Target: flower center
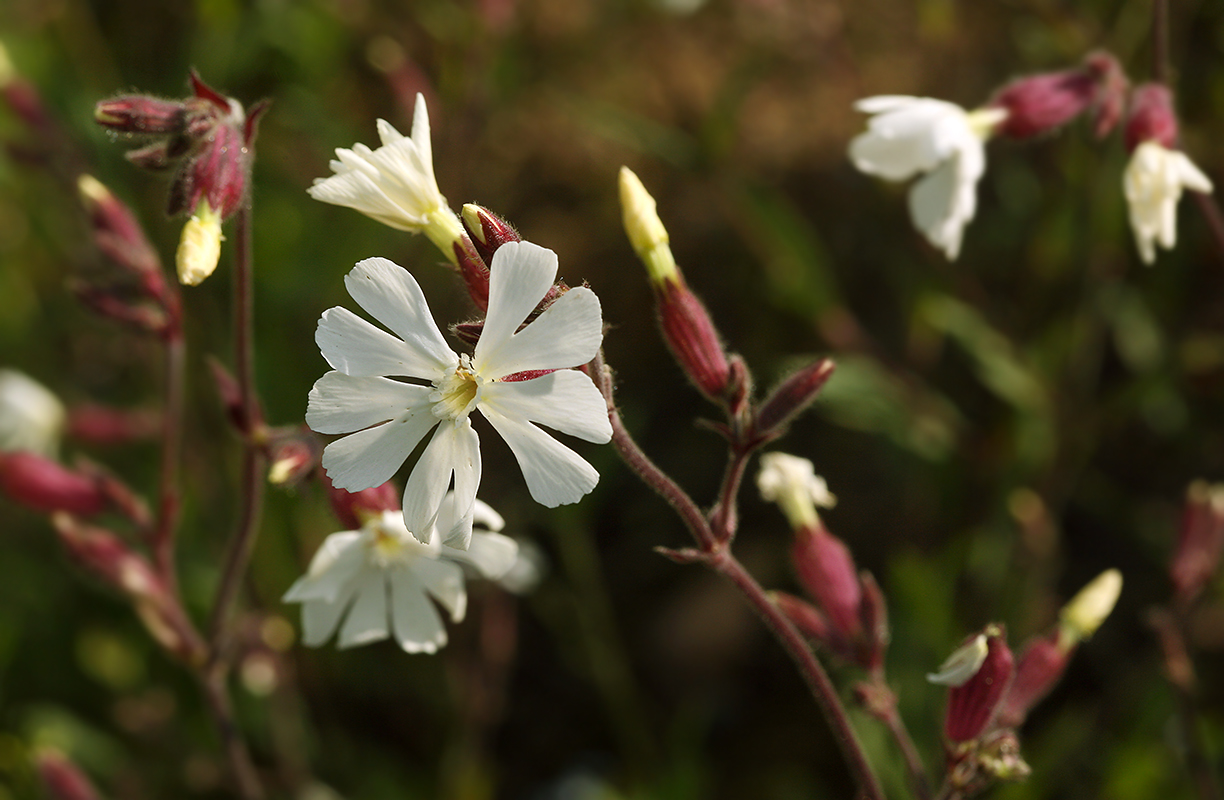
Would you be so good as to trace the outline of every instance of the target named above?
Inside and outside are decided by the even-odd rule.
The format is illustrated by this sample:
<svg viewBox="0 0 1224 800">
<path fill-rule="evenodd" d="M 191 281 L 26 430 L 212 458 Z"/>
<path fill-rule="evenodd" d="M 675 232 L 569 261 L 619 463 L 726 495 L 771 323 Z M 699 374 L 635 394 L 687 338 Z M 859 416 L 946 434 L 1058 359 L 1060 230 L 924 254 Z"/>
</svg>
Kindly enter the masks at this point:
<svg viewBox="0 0 1224 800">
<path fill-rule="evenodd" d="M 407 565 L 430 550 L 429 546 L 420 544 L 417 540 L 401 528 L 397 528 L 396 522 L 388 523 L 380 519 L 366 525 L 367 537 L 365 541 L 369 563 L 384 570 L 393 566 Z"/>
<path fill-rule="evenodd" d="M 428 397 L 433 404 L 432 413 L 441 420 L 460 420 L 465 418 L 475 406 L 480 394 L 481 379 L 472 369 L 470 357 L 463 353 L 460 357 L 460 363 L 453 372 L 444 376 L 434 383 L 434 390 Z"/>
</svg>

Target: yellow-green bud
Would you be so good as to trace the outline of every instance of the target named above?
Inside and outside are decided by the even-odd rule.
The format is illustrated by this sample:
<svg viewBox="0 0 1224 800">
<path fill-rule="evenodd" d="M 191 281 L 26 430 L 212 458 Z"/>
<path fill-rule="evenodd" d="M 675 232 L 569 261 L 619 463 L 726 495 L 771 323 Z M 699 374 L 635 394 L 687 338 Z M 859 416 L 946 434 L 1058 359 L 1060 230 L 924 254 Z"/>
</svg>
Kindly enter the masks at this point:
<svg viewBox="0 0 1224 800">
<path fill-rule="evenodd" d="M 1122 588 L 1122 576 L 1119 570 L 1111 569 L 1104 572 L 1082 589 L 1060 612 L 1060 628 L 1059 645 L 1065 647 L 1069 647 L 1091 636 L 1113 610 Z"/>
<path fill-rule="evenodd" d="M 622 210 L 624 227 L 633 248 L 647 268 L 651 280 L 657 285 L 679 281 L 679 276 L 674 258 L 670 250 L 668 234 L 656 211 L 656 203 L 635 174 L 626 167 L 622 167 L 619 174 L 619 193 Z"/>
</svg>

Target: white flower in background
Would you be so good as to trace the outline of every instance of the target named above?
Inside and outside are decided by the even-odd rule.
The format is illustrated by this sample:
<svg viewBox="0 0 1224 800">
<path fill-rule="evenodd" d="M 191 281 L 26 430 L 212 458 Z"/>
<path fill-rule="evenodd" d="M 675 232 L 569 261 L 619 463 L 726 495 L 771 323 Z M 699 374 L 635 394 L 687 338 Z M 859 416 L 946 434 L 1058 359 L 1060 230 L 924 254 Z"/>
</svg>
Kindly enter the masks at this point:
<svg viewBox="0 0 1224 800">
<path fill-rule="evenodd" d="M 334 176 L 316 179 L 308 191 L 314 199 L 354 209 L 393 228 L 414 233 L 424 233 L 454 262 L 452 243 L 463 235 L 462 225 L 438 188 L 433 167 L 428 114 L 423 95 L 417 94 L 411 136 L 406 138 L 385 120 L 377 120 L 377 128 L 383 146 L 373 150 L 362 144 L 355 144 L 352 149 L 336 148 L 337 159 L 330 162 Z"/>
<path fill-rule="evenodd" d="M 1129 209 L 1130 223 L 1143 261 L 1149 265 L 1155 261 L 1157 242 L 1166 249 L 1172 249 L 1176 243 L 1176 209 L 1184 188 L 1206 193 L 1213 191 L 1213 185 L 1207 176 L 1193 164 L 1183 152 L 1169 149 L 1154 141 L 1146 141 L 1135 148 L 1124 174 L 1123 186 Z"/>
<path fill-rule="evenodd" d="M 813 463 L 808 459 L 779 452 L 762 454 L 757 486 L 764 500 L 778 503 L 793 527 L 797 529 L 814 527 L 818 522 L 816 507 L 833 508 L 837 499 L 828 489 L 826 481 L 815 473 Z"/>
<path fill-rule="evenodd" d="M 307 574 L 294 583 L 282 599 L 302 604 L 303 642 L 310 647 L 325 644 L 339 628 L 338 646 L 344 648 L 375 642 L 393 635 L 404 651 L 432 653 L 447 643 L 447 633 L 430 596 L 448 611 L 453 622 L 461 622 L 466 612 L 466 596 L 463 564 L 467 564 L 487 579 L 498 579 L 514 565 L 518 549 L 515 541 L 496 532 L 505 525 L 500 515 L 480 500 L 474 501 L 474 521 L 490 529 L 474 531 L 467 551 L 444 546 L 432 530 L 426 532 L 424 544 L 409 534 L 398 511 L 388 511 L 370 518 L 360 530 L 330 534 L 313 557 Z M 439 528 L 454 523 L 455 493 L 447 493 L 438 515 Z"/>
<path fill-rule="evenodd" d="M 0 452 L 27 451 L 52 458 L 56 456 L 66 420 L 66 412 L 58 397 L 45 387 L 22 372 L 11 369 L 0 369 Z"/>
<path fill-rule="evenodd" d="M 1007 115 L 1003 109 L 992 108 L 969 112 L 954 104 L 933 99 L 905 96 L 877 96 L 858 101 L 856 110 L 875 115 L 868 122 L 868 130 L 854 139 L 849 148 L 849 156 L 859 171 L 893 181 L 903 181 L 921 173 L 926 173 L 910 190 L 909 207 L 914 224 L 934 246 L 942 250 L 949 260 L 955 260 L 960 250 L 964 228 L 976 212 L 976 186 L 985 169 L 984 141 Z"/>
<path fill-rule="evenodd" d="M 602 342 L 601 309 L 596 295 L 585 287 L 572 288 L 522 330 L 518 329 L 554 283 L 558 267 L 556 253 L 525 241 L 501 245 L 492 259 L 488 310 L 481 336 L 471 356 L 453 353 L 434 322 L 419 286 L 408 272 L 384 258 L 362 260 L 344 279 L 353 299 L 396 335 L 389 334 L 344 308 L 329 308 L 320 320 L 315 339 L 333 371 L 322 376 L 310 393 L 306 421 L 317 433 L 350 434 L 326 446 L 321 464 L 337 488 L 358 491 L 387 482 L 429 431 L 437 428 L 405 484 L 403 522 L 420 539 L 431 530 L 453 473 L 459 508 L 452 526 L 438 526 L 446 543 L 465 549 L 471 529 L 471 513 L 481 475 L 480 443 L 468 417 L 477 408 L 513 450 L 533 499 L 548 507 L 575 502 L 595 487 L 599 475 L 593 467 L 534 423 L 599 444 L 611 439 L 605 400 L 587 375 L 569 368 L 589 363 Z M 419 381 L 411 384 L 388 376 Z"/>
</svg>

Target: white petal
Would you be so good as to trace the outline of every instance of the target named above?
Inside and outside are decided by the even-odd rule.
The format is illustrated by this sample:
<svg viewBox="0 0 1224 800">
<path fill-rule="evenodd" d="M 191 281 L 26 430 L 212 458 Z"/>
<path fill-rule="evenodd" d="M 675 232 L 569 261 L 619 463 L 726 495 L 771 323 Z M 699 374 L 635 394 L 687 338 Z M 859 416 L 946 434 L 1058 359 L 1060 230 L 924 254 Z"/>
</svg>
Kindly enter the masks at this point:
<svg viewBox="0 0 1224 800">
<path fill-rule="evenodd" d="M 515 564 L 519 548 L 516 541 L 502 534 L 478 532 L 473 533 L 469 548 L 465 551 L 458 551 L 444 547 L 442 551 L 443 556 L 452 560 L 470 564 L 478 570 L 485 579 L 496 580 L 505 575 Z"/>
<path fill-rule="evenodd" d="M 336 370 L 327 373 L 315 383 L 309 395 L 306 417 L 307 425 L 316 432 L 328 434 L 350 433 L 396 418 L 410 408 L 418 408 L 431 415 L 429 397 L 430 387 L 411 385 L 379 377 L 354 377 Z"/>
<path fill-rule="evenodd" d="M 502 416 L 540 423 L 563 433 L 597 443 L 609 442 L 611 435 L 606 400 L 586 374 L 575 370 L 561 370 L 531 380 L 490 384 L 484 388 L 480 405 L 483 414 L 489 409 Z"/>
<path fill-rule="evenodd" d="M 378 182 L 377 169 L 367 162 L 362 162 L 359 169 L 350 160 L 332 161 L 330 167 L 339 173 L 325 179 L 317 179 L 307 191 L 313 199 L 339 206 L 351 208 L 395 229 L 410 232 L 420 232 L 426 221 L 422 215 L 414 214 L 398 205 L 383 191 Z M 343 157 L 352 155 L 348 151 L 336 150 Z"/>
<path fill-rule="evenodd" d="M 436 424 L 437 420 L 428 409 L 410 411 L 393 421 L 346 436 L 328 445 L 323 452 L 322 465 L 336 487 L 354 492 L 380 485 L 392 477 L 428 430 Z"/>
<path fill-rule="evenodd" d="M 447 609 L 453 622 L 461 622 L 465 616 L 467 597 L 462 569 L 456 564 L 438 560 L 421 558 L 415 561 L 411 566 L 411 570 L 420 581 L 431 596 Z"/>
<path fill-rule="evenodd" d="M 388 614 L 386 576 L 380 571 L 371 570 L 367 580 L 359 587 L 356 599 L 340 631 L 338 647 L 347 648 L 385 639 L 388 635 Z"/>
<path fill-rule="evenodd" d="M 957 159 L 953 157 L 915 183 L 909 194 L 909 207 L 914 224 L 928 239 L 933 245 L 944 251 L 949 260 L 955 260 L 959 252 L 964 226 L 972 215 L 972 208 L 968 216 L 964 215 L 962 189 L 958 181 L 958 170 Z"/>
<path fill-rule="evenodd" d="M 457 507 L 465 510 L 470 508 L 480 476 L 480 469 L 478 438 L 469 421 L 465 419 L 460 423 L 442 422 L 413 469 L 405 487 L 403 506 L 404 522 L 410 532 L 421 542 L 428 544 L 453 473 L 457 473 L 456 490 L 464 493 L 458 498 Z M 449 531 L 441 531 L 445 537 Z"/>
<path fill-rule="evenodd" d="M 1211 193 L 1213 189 L 1212 181 L 1183 153 L 1177 151 L 1175 158 L 1179 176 L 1179 182 L 1185 187 L 1193 191 L 1204 193 Z"/>
<path fill-rule="evenodd" d="M 394 573 L 391 583 L 393 610 L 392 614 L 395 636 L 402 649 L 410 653 L 422 652 L 433 653 L 447 642 L 446 631 L 436 610 L 425 594 L 424 586 L 410 570 L 402 569 Z"/>
<path fill-rule="evenodd" d="M 450 526 L 437 525 L 443 544 L 460 549 L 466 549 L 471 538 L 475 512 L 476 496 L 481 478 L 482 466 L 479 448 L 479 439 L 469 422 L 459 428 L 456 433 L 455 468 L 455 487 L 452 493 L 453 521 Z"/>
<path fill-rule="evenodd" d="M 496 532 L 501 530 L 505 527 L 505 522 L 501 515 L 496 512 L 493 508 L 483 501 L 476 499 L 473 507 L 474 517 L 474 522 L 481 525 L 488 530 Z"/>
<path fill-rule="evenodd" d="M 359 262 L 345 278 L 346 287 L 353 298 L 369 313 L 390 330 L 397 334 L 418 357 L 433 369 L 420 377 L 432 376 L 455 367 L 458 360 L 454 353 L 447 345 L 434 321 L 420 287 L 409 272 L 385 258 L 370 258 Z"/>
<path fill-rule="evenodd" d="M 483 412 L 488 420 L 509 445 L 519 464 L 533 499 L 547 507 L 575 502 L 594 488 L 598 481 L 598 472 L 575 453 L 532 424 L 503 416 L 489 408 Z"/>
<path fill-rule="evenodd" d="M 302 606 L 301 620 L 302 624 L 302 639 L 304 644 L 311 647 L 317 647 L 327 642 L 335 632 L 342 616 L 348 607 L 356 587 L 352 585 L 334 602 L 315 600 L 305 602 Z"/>
<path fill-rule="evenodd" d="M 434 358 L 422 357 L 420 352 L 410 347 L 402 340 L 382 330 L 345 308 L 335 307 L 324 312 L 318 324 L 315 339 L 324 357 L 333 368 L 350 375 L 359 376 L 391 375 L 415 377 L 432 381 L 444 369 L 454 367 L 439 367 Z"/>
<path fill-rule="evenodd" d="M 480 348 L 485 339 L 483 335 L 476 348 L 474 366 L 484 379 L 497 379 L 516 372 L 574 367 L 588 363 L 596 354 L 602 341 L 602 320 L 599 300 L 592 291 L 583 286 L 571 289 L 522 330 L 512 336 L 495 349 L 491 347 Z"/>
<path fill-rule="evenodd" d="M 303 602 L 309 600 L 320 600 L 330 603 L 335 603 L 345 586 L 364 567 L 365 557 L 360 541 L 362 534 L 356 530 L 329 535 L 320 546 L 313 557 L 306 575 L 298 579 L 281 599 L 285 602 Z"/>
<path fill-rule="evenodd" d="M 430 166 L 430 175 L 432 179 L 432 151 L 430 133 L 430 124 L 425 99 L 422 93 L 417 93 L 414 104 L 414 110 L 411 133 L 411 137 L 424 163 Z"/>
<path fill-rule="evenodd" d="M 861 99 L 855 102 L 854 107 L 857 111 L 874 114 L 910 107 L 926 98 L 902 95 L 880 95 Z"/>
<path fill-rule="evenodd" d="M 849 148 L 849 156 L 857 169 L 869 175 L 875 175 L 887 180 L 898 181 L 906 180 L 919 172 L 930 169 L 933 165 L 927 154 L 908 140 L 898 141 L 882 137 L 871 130 L 854 137 Z"/>
<path fill-rule="evenodd" d="M 558 266 L 557 257 L 554 252 L 528 242 L 511 242 L 501 246 L 494 255 L 491 263 L 488 311 L 480 338 L 474 352 L 473 361 L 475 365 L 487 364 L 543 298 L 555 280 Z"/>
</svg>

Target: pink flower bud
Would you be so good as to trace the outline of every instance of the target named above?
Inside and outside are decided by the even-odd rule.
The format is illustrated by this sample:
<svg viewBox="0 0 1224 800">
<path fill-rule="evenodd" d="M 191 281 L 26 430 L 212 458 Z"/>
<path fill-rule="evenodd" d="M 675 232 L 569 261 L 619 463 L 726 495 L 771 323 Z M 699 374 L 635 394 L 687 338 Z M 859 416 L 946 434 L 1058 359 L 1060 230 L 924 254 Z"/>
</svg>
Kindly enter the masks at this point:
<svg viewBox="0 0 1224 800">
<path fill-rule="evenodd" d="M 48 748 L 39 750 L 34 757 L 35 766 L 42 784 L 51 800 L 99 800 L 99 796 L 92 784 L 79 768 L 60 752 Z"/>
<path fill-rule="evenodd" d="M 1145 83 L 1135 88 L 1131 93 L 1130 112 L 1124 131 L 1125 144 L 1128 152 L 1132 152 L 1142 143 L 1152 141 L 1169 150 L 1176 149 L 1179 132 L 1178 122 L 1173 109 L 1171 92 L 1166 86 L 1155 83 Z"/>
<path fill-rule="evenodd" d="M 401 508 L 400 494 L 393 483 L 389 482 L 357 492 L 351 492 L 335 487 L 328 476 L 320 469 L 320 480 L 326 485 L 333 512 L 347 530 L 356 530 L 362 528 L 364 521 L 370 517 L 380 515 L 385 511 L 395 511 Z"/>
<path fill-rule="evenodd" d="M 1186 605 L 1199 594 L 1216 573 L 1224 547 L 1224 485 L 1209 485 L 1203 481 L 1194 481 L 1187 490 L 1177 549 L 1169 567 L 1170 576 L 1179 602 Z"/>
<path fill-rule="evenodd" d="M 0 490 L 12 500 L 33 510 L 41 512 L 67 511 L 82 516 L 91 516 L 106 510 L 110 504 L 104 484 L 98 477 L 71 471 L 53 460 L 28 452 L 0 453 Z"/>
<path fill-rule="evenodd" d="M 503 243 L 521 241 L 522 237 L 508 222 L 484 208 L 474 204 L 465 204 L 462 209 L 461 218 L 477 251 L 485 263 L 491 263 L 492 256 Z"/>
<path fill-rule="evenodd" d="M 162 421 L 161 416 L 157 411 L 145 409 L 118 409 L 96 404 L 84 404 L 71 408 L 68 413 L 67 435 L 75 440 L 100 445 L 113 445 L 152 439 L 159 435 Z"/>
<path fill-rule="evenodd" d="M 1097 110 L 1096 134 L 1103 137 L 1117 121 L 1126 84 L 1125 77 L 1115 58 L 1107 53 L 1099 52 L 1090 55 L 1080 68 L 1025 77 L 1012 82 L 997 92 L 988 105 L 1007 110 L 1007 117 L 995 128 L 998 133 L 1017 139 L 1025 139 L 1054 131 L 1090 109 Z"/>
<path fill-rule="evenodd" d="M 707 311 L 701 302 L 686 286 L 682 276 L 677 271 L 675 279 L 654 284 L 657 307 L 664 336 L 676 359 L 688 377 L 707 397 L 716 402 L 724 402 L 730 374 L 730 368 L 721 340 Z"/>
<path fill-rule="evenodd" d="M 98 124 L 119 132 L 135 134 L 174 134 L 184 132 L 187 122 L 187 106 L 180 100 L 164 100 L 146 95 L 125 95 L 98 102 L 95 107 L 95 120 Z"/>
<path fill-rule="evenodd" d="M 232 121 L 217 124 L 179 171 L 172 183 L 166 212 L 172 216 L 187 212 L 193 212 L 204 200 L 223 219 L 228 219 L 245 201 L 250 163 L 250 153 L 243 141 L 242 128 Z"/>
<path fill-rule="evenodd" d="M 307 428 L 300 428 L 277 431 L 268 447 L 270 465 L 268 479 L 272 484 L 293 486 L 310 476 L 319 464 L 321 453 L 321 445 L 316 435 Z"/>
<path fill-rule="evenodd" d="M 831 534 L 819 522 L 815 525 L 797 530 L 791 556 L 804 589 L 817 603 L 827 618 L 833 633 L 847 643 L 855 642 L 863 632 L 861 616 L 862 590 L 853 558 L 845 544 Z"/>
<path fill-rule="evenodd" d="M 1024 648 L 1016 665 L 1014 679 L 1001 705 L 996 721 L 997 727 L 1016 728 L 1022 724 L 1030 711 L 1061 679 L 1074 648 L 1066 649 L 1059 646 L 1059 634 L 1056 629 L 1053 633 L 1031 640 Z"/>
<path fill-rule="evenodd" d="M 782 381 L 759 406 L 755 425 L 758 435 L 771 438 L 781 433 L 790 422 L 813 402 L 833 372 L 835 365 L 831 359 L 820 359 L 797 371 Z"/>
<path fill-rule="evenodd" d="M 140 277 L 149 295 L 160 298 L 164 291 L 160 259 L 148 241 L 141 226 L 127 206 L 119 200 L 100 182 L 91 176 L 83 174 L 78 180 L 78 188 L 84 205 L 89 214 L 95 242 L 100 251 L 122 268 Z"/>
<path fill-rule="evenodd" d="M 866 636 L 864 643 L 866 651 L 859 656 L 859 664 L 873 673 L 882 669 L 885 655 L 891 638 L 886 601 L 882 591 L 872 575 L 866 571 L 859 573 L 863 597 L 861 615 Z"/>
<path fill-rule="evenodd" d="M 461 235 L 451 243 L 457 269 L 465 284 L 474 303 L 481 312 L 486 312 L 488 305 L 489 283 L 489 271 L 486 260 L 481 257 L 471 239 L 465 235 Z"/>
<path fill-rule="evenodd" d="M 771 599 L 804 636 L 836 651 L 845 643 L 832 637 L 829 622 L 821 611 L 806 601 L 785 592 L 776 591 L 770 593 Z"/>
<path fill-rule="evenodd" d="M 985 637 L 986 654 L 977 670 L 961 683 L 950 686 L 945 722 L 945 735 L 949 741 L 956 743 L 975 740 L 985 732 L 995 717 L 1013 677 L 1014 660 L 1012 652 L 1006 643 L 1002 625 L 988 625 L 981 636 Z"/>
</svg>

